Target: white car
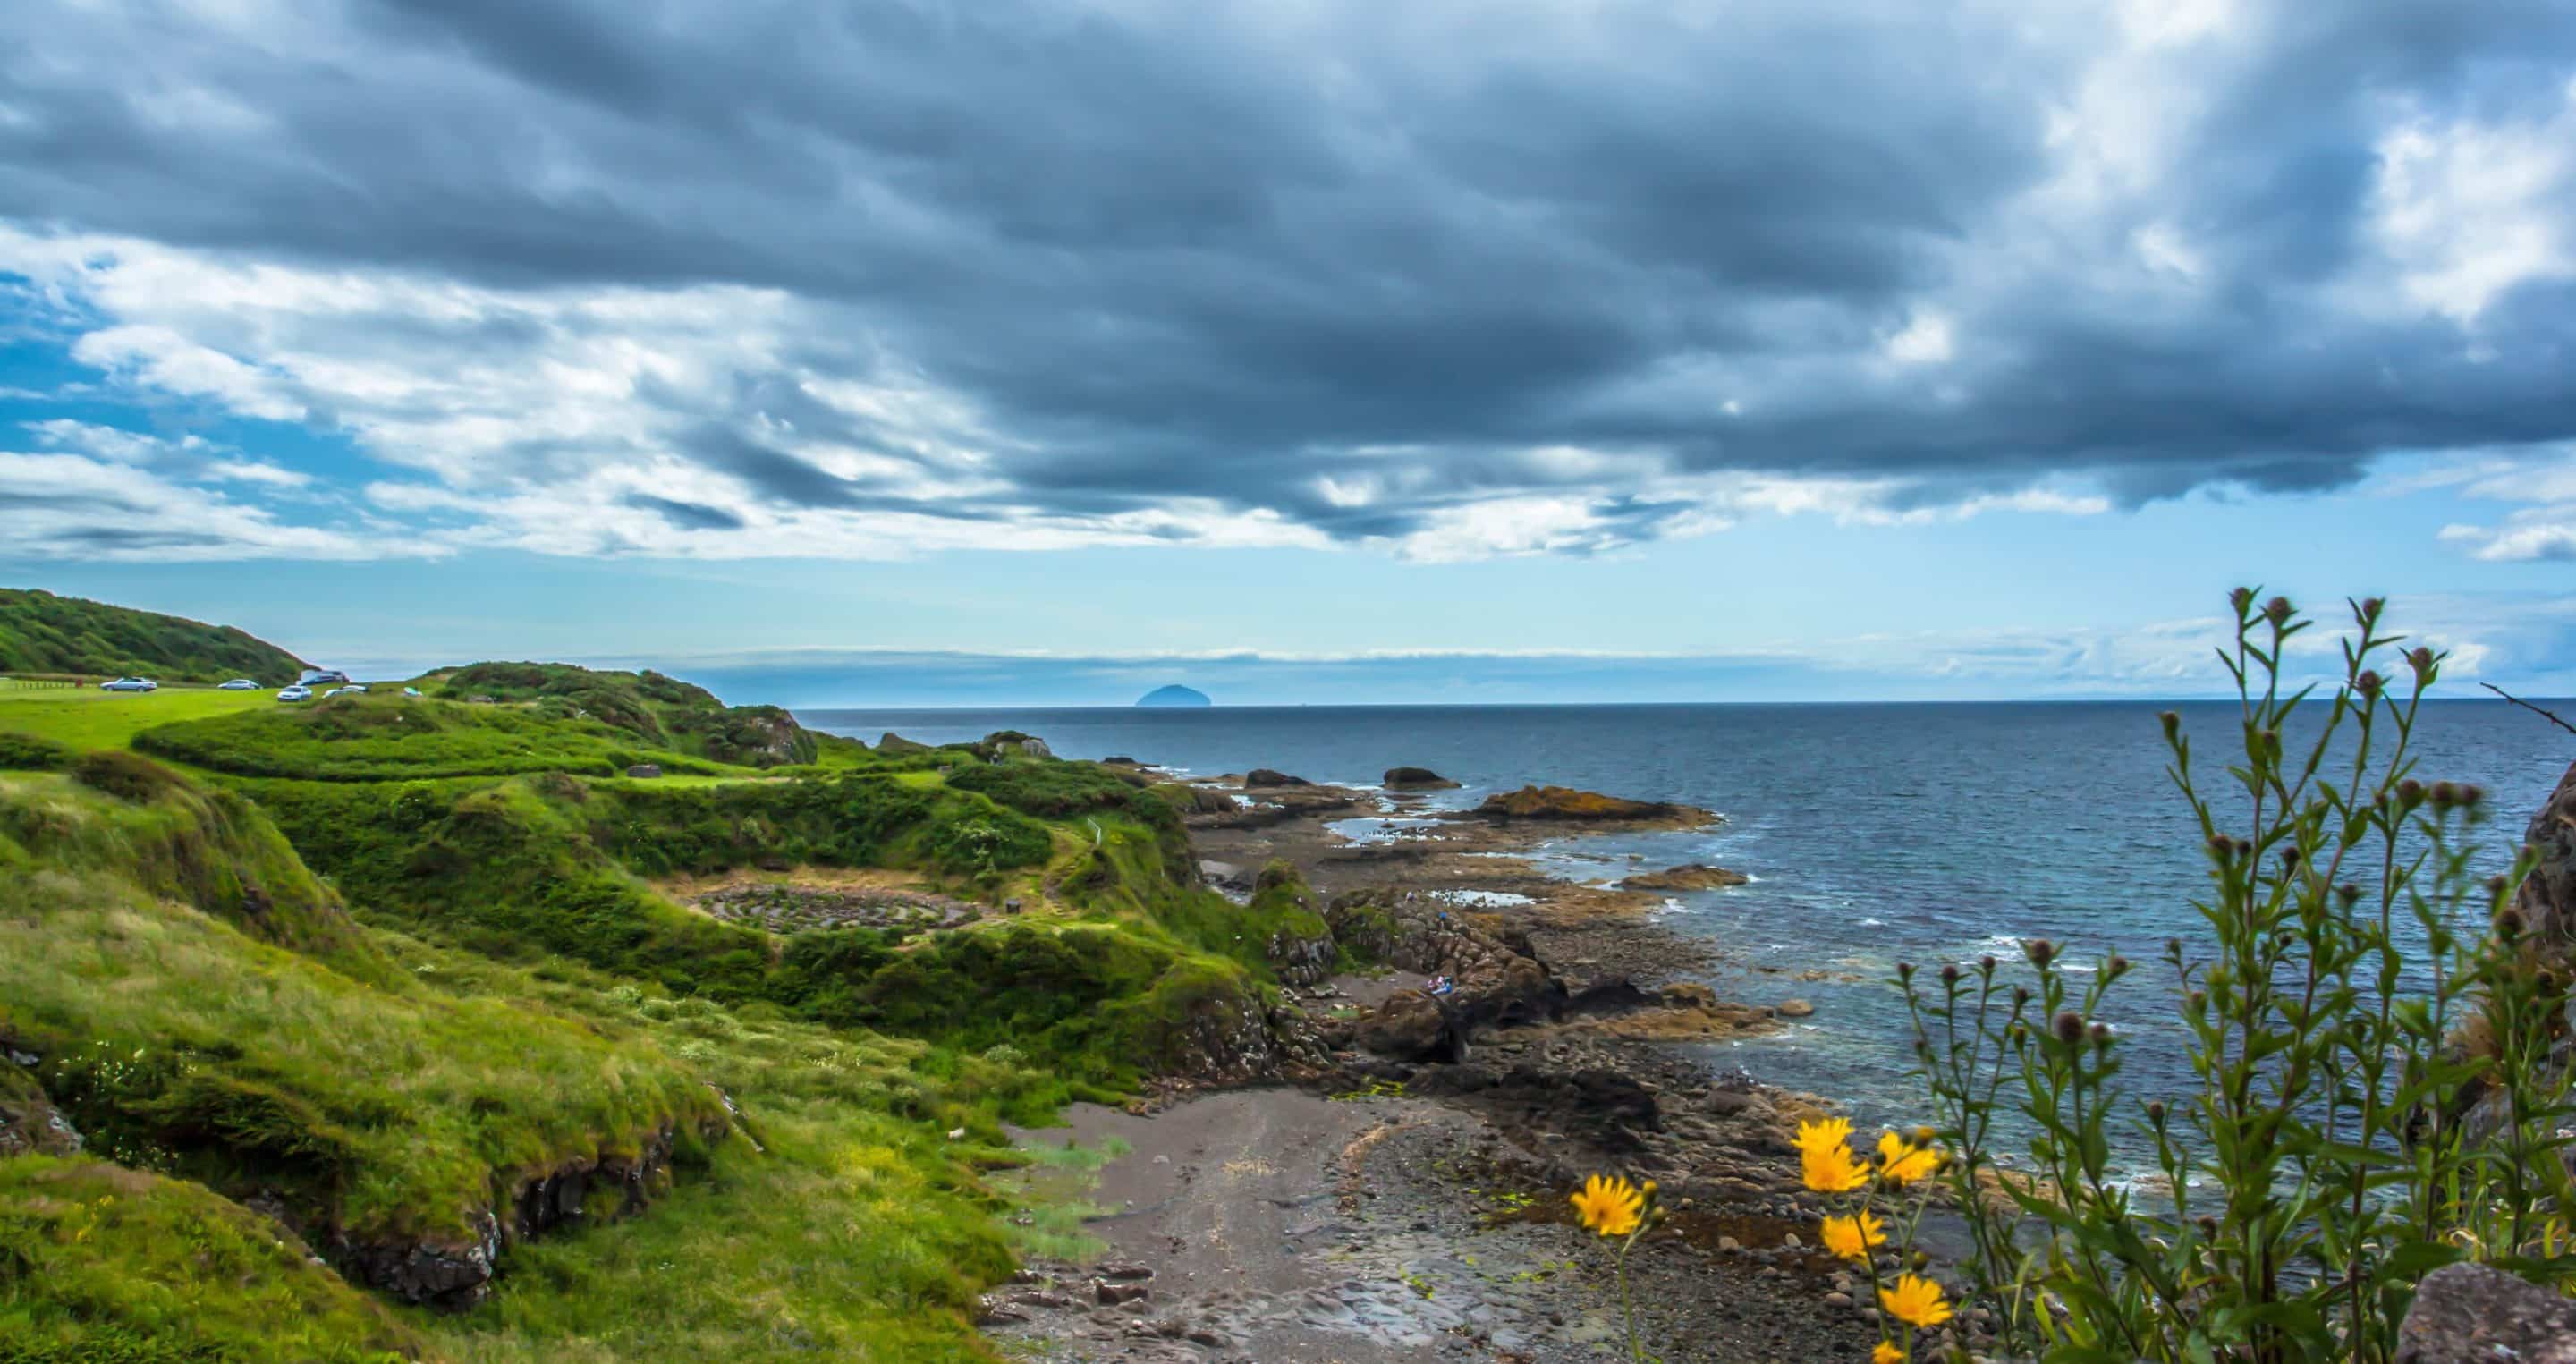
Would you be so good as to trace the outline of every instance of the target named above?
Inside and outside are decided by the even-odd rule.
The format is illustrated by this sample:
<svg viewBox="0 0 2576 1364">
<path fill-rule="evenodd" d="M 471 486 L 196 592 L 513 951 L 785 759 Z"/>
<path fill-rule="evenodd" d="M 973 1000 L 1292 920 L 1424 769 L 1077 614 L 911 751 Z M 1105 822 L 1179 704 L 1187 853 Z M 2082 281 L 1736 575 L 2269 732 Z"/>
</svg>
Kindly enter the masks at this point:
<svg viewBox="0 0 2576 1364">
<path fill-rule="evenodd" d="M 310 688 L 300 685 L 291 685 L 276 693 L 276 700 L 283 702 L 299 702 L 311 699 L 312 695 Z"/>
<path fill-rule="evenodd" d="M 365 694 L 369 691 L 365 684 L 350 683 L 336 690 L 359 694 Z"/>
<path fill-rule="evenodd" d="M 402 695 L 407 698 L 420 698 L 423 694 L 415 688 L 406 686 L 402 690 Z"/>
<path fill-rule="evenodd" d="M 149 679 L 132 677 L 122 677 L 99 684 L 102 690 L 113 692 L 147 693 L 157 690 L 157 683 Z"/>
<path fill-rule="evenodd" d="M 236 678 L 219 684 L 216 689 L 226 691 L 252 691 L 258 689 L 258 685 L 254 680 L 245 678 Z"/>
</svg>

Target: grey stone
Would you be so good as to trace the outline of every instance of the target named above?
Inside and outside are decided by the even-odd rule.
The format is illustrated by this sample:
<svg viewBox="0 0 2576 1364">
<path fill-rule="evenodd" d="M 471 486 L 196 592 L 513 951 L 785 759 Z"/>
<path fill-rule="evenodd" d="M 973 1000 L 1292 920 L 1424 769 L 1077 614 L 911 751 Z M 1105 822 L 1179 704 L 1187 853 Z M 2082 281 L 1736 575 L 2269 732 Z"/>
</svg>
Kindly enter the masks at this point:
<svg viewBox="0 0 2576 1364">
<path fill-rule="evenodd" d="M 2485 1266 L 2458 1264 L 2435 1270 L 2419 1283 L 2415 1300 L 2399 1330 L 2396 1364 L 2497 1364 L 2498 1360 L 2527 1364 L 2576 1364 L 2576 1301 Z"/>
</svg>

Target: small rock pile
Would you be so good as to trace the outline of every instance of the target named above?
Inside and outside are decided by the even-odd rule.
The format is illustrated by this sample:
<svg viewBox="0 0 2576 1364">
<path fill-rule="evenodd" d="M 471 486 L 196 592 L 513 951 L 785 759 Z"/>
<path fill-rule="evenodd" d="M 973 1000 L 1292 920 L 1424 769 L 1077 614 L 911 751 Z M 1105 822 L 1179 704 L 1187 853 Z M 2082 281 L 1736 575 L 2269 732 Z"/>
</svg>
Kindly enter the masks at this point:
<svg viewBox="0 0 2576 1364">
<path fill-rule="evenodd" d="M 939 894 L 886 888 L 849 889 L 768 883 L 723 888 L 703 894 L 691 901 L 695 908 L 715 918 L 784 934 L 813 929 L 864 927 L 911 932 L 953 928 L 977 921 L 985 911 L 983 906 Z"/>
</svg>

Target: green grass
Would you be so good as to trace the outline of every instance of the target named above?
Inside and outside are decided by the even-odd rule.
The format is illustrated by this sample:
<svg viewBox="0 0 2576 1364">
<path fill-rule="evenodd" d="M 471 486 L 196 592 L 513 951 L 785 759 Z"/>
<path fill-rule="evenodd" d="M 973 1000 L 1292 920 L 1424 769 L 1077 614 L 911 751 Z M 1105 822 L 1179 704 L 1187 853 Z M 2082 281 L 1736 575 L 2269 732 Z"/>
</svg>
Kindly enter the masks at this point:
<svg viewBox="0 0 2576 1364">
<path fill-rule="evenodd" d="M 461 995 L 535 993 L 546 1007 L 595 1019 L 600 1027 L 645 1029 L 743 1107 L 745 1139 L 722 1143 L 669 1194 L 638 1216 L 512 1248 L 493 1299 L 463 1315 L 412 1314 L 448 1358 L 481 1361 L 766 1360 L 990 1361 L 968 1321 L 978 1291 L 1009 1272 L 1012 1206 L 978 1177 L 976 1166 L 1008 1160 L 1002 1119 L 1038 1121 L 1051 1105 L 1054 1080 L 1007 1051 L 977 1056 L 788 1020 L 761 1006 L 733 1012 L 703 1000 L 673 1000 L 586 978 L 535 982 L 520 972 L 430 955 L 445 966 L 423 979 Z"/>
<path fill-rule="evenodd" d="M 278 704 L 144 730 L 130 741 L 142 751 L 228 775 L 340 781 L 376 781 L 549 772 L 613 775 L 634 764 L 657 763 L 666 772 L 727 776 L 726 768 L 679 754 L 640 746 L 631 736 L 595 720 L 549 719 L 524 708 L 372 695 L 346 696 L 295 706 Z"/>
<path fill-rule="evenodd" d="M 237 629 L 32 590 L 0 589 L 0 673 L 59 674 L 98 676 L 138 674 L 166 681 L 218 682 L 241 675 L 278 687 L 294 679 L 302 664 L 293 655 Z"/>
<path fill-rule="evenodd" d="M 0 1179 L 0 1330 L 112 1358 L 353 1358 L 382 1347 L 456 1360 L 782 1359 L 989 1360 L 969 1321 L 976 1293 L 1008 1270 L 1013 1249 L 1059 1251 L 1080 1243 L 1071 1210 L 1029 1214 L 976 1174 L 1011 1160 L 1001 1123 L 1043 1123 L 1070 1097 L 1108 1098 L 1256 1013 L 1274 996 L 1262 946 L 1273 927 L 1302 923 L 1294 889 L 1268 884 L 1250 912 L 1189 886 L 1189 844 L 1169 801 L 1101 768 L 1024 757 L 1011 745 L 889 752 L 796 731 L 665 678 L 543 667 L 524 677 L 462 669 L 421 683 L 506 698 L 498 705 L 380 695 L 290 709 L 259 693 L 0 691 L 0 1034 L 45 1054 L 33 1075 L 118 1166 L 90 1165 L 149 1192 L 155 1210 L 81 1240 L 50 1204 Z M 494 1192 L 566 1160 L 629 1153 L 668 1124 L 719 1123 L 712 1084 L 740 1106 L 733 1139 L 684 1145 L 676 1181 L 643 1211 L 507 1247 L 493 1297 L 461 1315 L 384 1311 L 317 1266 L 277 1270 L 258 1259 L 265 1223 L 237 1216 L 238 1246 L 206 1219 L 237 1214 L 210 1191 L 275 1190 L 301 1215 L 369 1237 L 454 1237 Z M 652 878 L 808 867 L 901 869 L 956 895 L 1026 899 L 1029 913 L 908 940 L 863 928 L 776 936 L 694 914 L 657 891 Z M 607 776 L 638 759 L 663 765 L 659 781 Z M 205 1302 L 237 1281 L 238 1304 Z"/>
<path fill-rule="evenodd" d="M 185 1174 L 220 1189 L 283 1188 L 312 1216 L 360 1238 L 465 1238 L 473 1216 L 510 1177 L 604 1154 L 632 1154 L 656 1128 L 722 1119 L 715 1099 L 654 1047 L 535 1011 L 429 994 L 398 970 L 371 982 L 262 940 L 176 897 L 151 874 L 109 870 L 113 849 L 175 844 L 160 826 L 197 819 L 217 801 L 185 790 L 139 808 L 53 777 L 0 779 L 0 1013 L 0 1035 L 45 1056 L 36 1076 L 98 1146 L 135 1167 Z M 208 829 L 201 846 L 218 858 L 238 840 Z"/>
<path fill-rule="evenodd" d="M 200 1187 L 96 1160 L 25 1156 L 0 1161 L 0 1364 L 87 1361 L 120 1364 L 221 1360 L 377 1361 L 420 1356 L 428 1351 L 422 1334 L 280 1236 L 274 1223 Z"/>
<path fill-rule="evenodd" d="M 696 756 L 718 763 L 763 767 L 813 764 L 821 747 L 784 709 L 773 706 L 728 707 L 707 690 L 655 672 L 605 672 L 563 664 L 484 662 L 423 678 L 433 694 L 461 701 L 484 697 L 499 701 L 529 703 L 548 719 L 588 719 L 625 735 L 632 744 Z"/>
<path fill-rule="evenodd" d="M 284 707 L 268 692 L 230 692 L 166 687 L 151 694 L 104 693 L 92 686 L 69 690 L 0 690 L 0 730 L 32 735 L 80 749 L 123 748 L 142 730 L 164 725 Z"/>
</svg>

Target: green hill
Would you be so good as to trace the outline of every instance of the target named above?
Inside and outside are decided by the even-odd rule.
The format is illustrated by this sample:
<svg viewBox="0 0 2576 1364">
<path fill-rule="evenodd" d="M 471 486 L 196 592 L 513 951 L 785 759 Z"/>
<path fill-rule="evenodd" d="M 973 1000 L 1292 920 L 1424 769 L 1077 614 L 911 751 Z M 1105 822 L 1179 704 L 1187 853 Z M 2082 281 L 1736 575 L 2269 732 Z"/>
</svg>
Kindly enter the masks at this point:
<svg viewBox="0 0 2576 1364">
<path fill-rule="evenodd" d="M 815 762 L 821 738 L 802 729 L 787 711 L 777 706 L 728 706 L 706 689 L 648 670 L 636 673 L 599 671 L 566 664 L 483 662 L 433 675 L 434 693 L 452 699 L 531 703 L 547 718 L 587 719 L 628 735 L 639 745 L 731 764 L 763 768 Z"/>
<path fill-rule="evenodd" d="M 90 676 L 145 675 L 164 681 L 213 682 L 246 676 L 270 686 L 292 682 L 304 664 L 297 657 L 242 630 L 34 590 L 0 589 L 0 674 L 42 674 Z"/>
<path fill-rule="evenodd" d="M 1001 1191 L 982 1172 L 1019 1162 L 1002 1124 L 1043 1125 L 1069 1098 L 1114 1099 L 1150 1077 L 1271 1075 L 1303 1048 L 1267 946 L 1299 931 L 1292 885 L 1238 907 L 1200 883 L 1176 808 L 1129 773 L 1054 758 L 1005 732 L 973 745 L 868 749 L 666 677 L 533 664 L 484 664 L 420 678 L 421 698 L 381 690 L 288 708 L 256 694 L 0 690 L 0 1150 L 35 1148 L 0 1161 L 0 1362 L 23 1340 L 39 1359 L 847 1360 L 991 1363 L 972 1323 L 979 1292 L 1010 1274 L 1015 1254 L 1078 1245 L 1076 1209 Z M 715 885 L 836 900 L 886 886 L 970 909 L 953 923 L 782 926 L 718 914 L 705 895 Z"/>
</svg>

